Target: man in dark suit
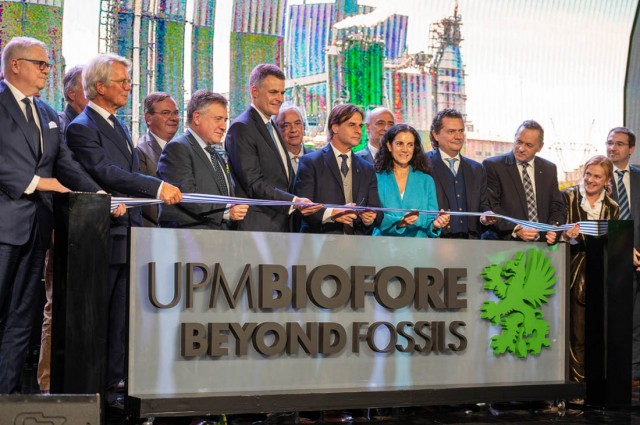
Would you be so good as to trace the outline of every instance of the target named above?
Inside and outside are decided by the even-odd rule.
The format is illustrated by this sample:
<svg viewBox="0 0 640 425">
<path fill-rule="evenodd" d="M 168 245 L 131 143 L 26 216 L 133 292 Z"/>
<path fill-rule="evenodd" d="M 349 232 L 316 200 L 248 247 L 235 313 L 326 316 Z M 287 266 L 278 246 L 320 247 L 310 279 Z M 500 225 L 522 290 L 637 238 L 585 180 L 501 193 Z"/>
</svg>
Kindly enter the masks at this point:
<svg viewBox="0 0 640 425">
<path fill-rule="evenodd" d="M 607 155 L 614 165 L 614 171 L 611 183 L 612 191 L 611 196 L 620 205 L 620 220 L 634 220 L 634 241 L 633 264 L 636 269 L 636 273 L 634 277 L 634 307 L 633 330 L 632 377 L 636 386 L 640 380 L 640 290 L 638 283 L 638 272 L 640 272 L 640 215 L 640 168 L 629 163 L 636 146 L 636 134 L 631 130 L 624 127 L 616 127 L 609 132 L 606 143 Z"/>
<path fill-rule="evenodd" d="M 465 140 L 465 127 L 462 114 L 455 109 L 444 109 L 436 114 L 431 126 L 430 137 L 433 150 L 426 152 L 435 182 L 439 208 L 448 211 L 471 212 L 489 212 L 490 208 L 487 193 L 486 174 L 482 165 L 460 154 Z M 485 216 L 479 218 L 475 217 L 452 216 L 449 224 L 442 229 L 441 238 L 472 239 L 478 239 L 482 233 L 481 224 L 486 226 L 494 223 L 495 219 Z"/>
<path fill-rule="evenodd" d="M 522 123 L 516 132 L 513 151 L 499 156 L 488 158 L 483 162 L 487 175 L 487 184 L 491 209 L 496 213 L 519 219 L 556 225 L 564 223 L 566 215 L 563 199 L 559 191 L 556 165 L 535 155 L 543 149 L 544 131 L 540 124 L 532 120 L 527 120 Z M 493 226 L 500 238 L 508 240 L 515 239 L 526 241 L 538 240 L 541 236 L 539 231 L 503 220 L 499 220 Z M 547 243 L 552 244 L 556 242 L 557 232 L 547 232 L 544 237 Z"/>
<path fill-rule="evenodd" d="M 303 145 L 304 127 L 304 119 L 301 110 L 295 105 L 283 105 L 280 109 L 275 121 L 283 137 L 283 139 L 288 156 L 295 174 L 298 168 L 299 160 L 302 156 L 313 151 Z"/>
<path fill-rule="evenodd" d="M 82 84 L 82 76 L 83 66 L 79 65 L 71 68 L 66 72 L 63 78 L 63 87 L 66 104 L 64 111 L 59 113 L 60 119 L 62 126 L 61 130 L 63 134 L 68 124 L 83 111 L 89 101 L 85 96 Z"/>
<path fill-rule="evenodd" d="M 367 146 L 356 154 L 370 163 L 374 164 L 374 159 L 380 147 L 380 141 L 387 130 L 395 124 L 395 119 L 391 111 L 384 107 L 378 107 L 366 113 L 365 123 L 368 141 Z"/>
<path fill-rule="evenodd" d="M 85 169 L 105 190 L 118 197 L 135 197 L 158 198 L 169 204 L 177 203 L 183 198 L 179 189 L 154 177 L 141 174 L 137 152 L 125 127 L 114 115 L 118 109 L 126 105 L 131 85 L 129 74 L 130 64 L 128 60 L 115 54 L 102 54 L 95 57 L 87 64 L 83 73 L 83 84 L 89 103 L 85 109 L 67 128 L 66 135 L 67 143 Z M 116 390 L 124 385 L 125 329 L 125 311 L 127 268 L 127 234 L 129 226 L 142 226 L 141 212 L 137 207 L 121 217 L 112 219 L 111 226 L 111 252 L 109 276 L 110 311 L 108 345 L 107 403 L 112 404 L 120 401 L 116 396 Z"/>
<path fill-rule="evenodd" d="M 352 205 L 380 207 L 376 175 L 375 170 L 371 164 L 352 153 L 351 149 L 359 144 L 362 132 L 363 113 L 357 106 L 349 104 L 336 106 L 331 112 L 328 121 L 329 144 L 322 149 L 302 157 L 294 186 L 294 193 L 299 196 L 311 199 L 324 204 Z M 307 233 L 370 234 L 374 226 L 382 220 L 382 214 L 374 211 L 357 212 L 348 208 L 323 208 L 316 213 L 304 216 L 301 231 Z"/>
<path fill-rule="evenodd" d="M 225 161 L 213 146 L 220 143 L 226 129 L 227 118 L 227 101 L 222 95 L 206 90 L 198 90 L 193 95 L 187 107 L 188 118 L 188 128 L 184 134 L 176 138 L 165 147 L 158 164 L 158 175 L 165 181 L 173 183 L 185 193 L 193 193 L 230 196 L 235 196 L 232 180 Z M 177 205 L 161 206 L 159 220 L 160 227 L 190 228 L 223 230 L 231 229 L 232 223 L 243 220 L 248 210 L 248 205 L 211 204 L 186 203 Z"/>
<path fill-rule="evenodd" d="M 0 144 L 1 148 L 0 175 L 0 282 L 0 395 L 20 391 L 20 380 L 34 321 L 44 294 L 44 287 L 40 282 L 43 270 L 45 252 L 50 242 L 53 224 L 52 192 L 68 192 L 67 187 L 82 191 L 93 192 L 100 190 L 75 160 L 62 138 L 58 114 L 37 97 L 45 86 L 51 68 L 46 44 L 32 38 L 16 37 L 4 46 L 2 54 L 2 71 L 5 79 L 0 84 Z"/>
<path fill-rule="evenodd" d="M 156 177 L 157 173 L 157 167 L 159 159 L 163 149 L 169 141 L 173 139 L 179 127 L 179 112 L 176 102 L 168 93 L 162 92 L 155 92 L 148 95 L 144 101 L 144 117 L 149 131 L 138 139 L 137 148 L 140 164 L 140 169 L 143 174 Z M 145 227 L 157 227 L 158 223 L 158 205 L 150 205 L 142 208 L 143 223 Z"/>
<path fill-rule="evenodd" d="M 237 196 L 248 198 L 311 203 L 308 199 L 296 199 L 290 192 L 295 174 L 288 157 L 280 132 L 271 117 L 278 114 L 284 96 L 285 76 L 281 69 L 272 64 L 260 64 L 253 69 L 249 78 L 251 106 L 233 121 L 228 131 L 226 139 L 226 148 L 232 177 L 237 184 Z M 290 219 L 294 209 L 288 206 L 254 206 L 248 212 L 244 220 L 237 225 L 239 230 L 289 232 L 291 224 Z M 299 209 L 302 214 L 310 214 L 320 209 L 318 205 Z"/>
</svg>

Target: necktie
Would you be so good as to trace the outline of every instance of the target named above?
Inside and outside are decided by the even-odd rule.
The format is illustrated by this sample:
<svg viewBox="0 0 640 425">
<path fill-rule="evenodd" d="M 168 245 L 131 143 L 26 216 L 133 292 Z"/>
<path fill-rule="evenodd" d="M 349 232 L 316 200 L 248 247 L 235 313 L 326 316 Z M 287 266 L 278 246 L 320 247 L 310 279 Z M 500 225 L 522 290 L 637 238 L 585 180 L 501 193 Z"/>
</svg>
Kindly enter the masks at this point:
<svg viewBox="0 0 640 425">
<path fill-rule="evenodd" d="M 527 201 L 528 217 L 529 221 L 533 222 L 537 222 L 538 218 L 536 200 L 534 194 L 533 186 L 527 169 L 529 165 L 527 162 L 522 162 L 522 178 L 523 186 L 525 193 Z"/>
<path fill-rule="evenodd" d="M 348 156 L 345 154 L 340 154 L 339 156 L 341 159 L 341 164 L 340 169 L 343 176 L 346 177 L 348 173 L 349 169 L 347 162 Z"/>
<path fill-rule="evenodd" d="M 116 131 L 126 145 L 129 152 L 130 153 L 132 153 L 132 151 L 128 141 L 129 139 L 124 129 L 120 123 L 114 115 L 109 115 L 109 119 L 113 124 Z"/>
<path fill-rule="evenodd" d="M 292 159 L 292 166 L 295 172 L 297 173 L 299 157 L 299 155 L 293 155 L 291 159 Z"/>
<path fill-rule="evenodd" d="M 216 182 L 221 189 L 222 187 L 223 195 L 228 196 L 229 194 L 228 188 L 222 164 L 220 159 L 213 146 L 209 145 L 204 148 L 209 153 L 214 170 L 214 174 Z"/>
<path fill-rule="evenodd" d="M 449 164 L 449 166 L 450 170 L 454 176 L 457 176 L 457 173 L 455 169 L 455 164 L 458 159 L 456 158 L 447 158 L 445 159 Z"/>
<path fill-rule="evenodd" d="M 620 207 L 619 219 L 624 220 L 630 219 L 630 212 L 628 196 L 623 180 L 625 174 L 628 170 L 616 170 L 615 172 L 618 177 L 618 181 L 617 185 L 618 189 L 618 203 Z"/>
<path fill-rule="evenodd" d="M 40 135 L 40 130 L 36 123 L 33 113 L 31 100 L 25 97 L 22 100 L 26 107 L 26 115 L 28 124 L 30 129 L 32 133 L 32 142 L 36 148 L 36 152 L 40 155 L 41 151 L 40 140 L 41 142 Z"/>
</svg>

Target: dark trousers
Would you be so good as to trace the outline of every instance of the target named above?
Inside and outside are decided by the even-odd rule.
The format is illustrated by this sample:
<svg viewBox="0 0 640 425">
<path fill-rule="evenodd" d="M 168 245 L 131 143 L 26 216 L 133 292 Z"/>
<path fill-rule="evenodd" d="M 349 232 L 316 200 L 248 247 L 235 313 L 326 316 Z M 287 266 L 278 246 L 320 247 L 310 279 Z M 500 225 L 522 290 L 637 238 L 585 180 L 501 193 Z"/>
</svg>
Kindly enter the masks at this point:
<svg viewBox="0 0 640 425">
<path fill-rule="evenodd" d="M 20 381 L 35 318 L 38 313 L 43 314 L 38 308 L 44 295 L 44 287 L 41 282 L 43 274 L 45 251 L 38 235 L 37 223 L 34 223 L 30 236 L 26 244 L 19 246 L 0 243 L 0 394 L 20 392 Z"/>
<path fill-rule="evenodd" d="M 107 391 L 113 391 L 118 382 L 125 377 L 126 314 L 126 291 L 127 283 L 128 265 L 119 261 L 121 259 L 126 257 L 126 237 L 120 236 L 112 236 L 112 248 L 111 263 L 109 267 L 109 311 L 108 334 Z M 124 250 L 124 256 L 119 252 L 114 251 Z"/>
</svg>

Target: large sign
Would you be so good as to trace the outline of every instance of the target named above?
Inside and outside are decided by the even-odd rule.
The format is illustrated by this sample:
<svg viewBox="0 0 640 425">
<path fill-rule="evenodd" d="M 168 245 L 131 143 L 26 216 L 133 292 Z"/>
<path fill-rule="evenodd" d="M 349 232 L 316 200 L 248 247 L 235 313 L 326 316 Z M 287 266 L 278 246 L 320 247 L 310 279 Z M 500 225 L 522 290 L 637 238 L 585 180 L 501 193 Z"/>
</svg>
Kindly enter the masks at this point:
<svg viewBox="0 0 640 425">
<path fill-rule="evenodd" d="M 502 384 L 564 383 L 566 375 L 566 250 L 539 243 L 422 239 L 403 238 L 132 228 L 128 394 L 132 396 L 161 395 L 172 397 L 188 394 L 266 393 L 275 391 L 313 393 L 344 389 L 403 389 L 454 386 L 478 387 Z M 534 295 L 524 295 L 528 258 L 544 267 Z M 528 319 L 535 319 L 536 330 L 530 336 L 517 329 L 526 329 Z M 506 297 L 505 292 L 518 284 L 518 292 Z M 510 310 L 520 305 L 523 315 Z M 520 337 L 517 341 L 509 336 L 509 330 Z"/>
</svg>

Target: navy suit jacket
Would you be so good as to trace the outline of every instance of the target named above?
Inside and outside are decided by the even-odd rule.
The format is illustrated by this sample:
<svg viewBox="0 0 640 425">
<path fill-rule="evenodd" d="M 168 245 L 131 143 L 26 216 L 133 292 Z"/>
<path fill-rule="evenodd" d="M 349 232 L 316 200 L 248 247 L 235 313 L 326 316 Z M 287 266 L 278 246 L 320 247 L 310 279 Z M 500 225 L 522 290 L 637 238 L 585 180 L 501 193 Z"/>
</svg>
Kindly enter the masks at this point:
<svg viewBox="0 0 640 425">
<path fill-rule="evenodd" d="M 257 110 L 251 106 L 234 120 L 229 128 L 226 138 L 226 148 L 231 174 L 236 184 L 236 196 L 241 197 L 272 200 L 293 201 L 293 196 L 290 192 L 294 176 L 294 171 L 288 159 L 284 164 L 277 148 L 274 144 L 266 126 Z M 290 228 L 289 206 L 267 207 L 252 206 L 248 211 L 244 220 L 238 223 L 238 229 L 243 230 L 288 232 Z M 285 153 L 287 152 L 278 128 L 274 125 L 279 141 Z M 288 167 L 288 177 L 285 168 Z"/>
<path fill-rule="evenodd" d="M 191 133 L 187 131 L 166 145 L 158 163 L 158 175 L 164 180 L 180 188 L 183 193 L 194 193 L 216 195 L 227 195 L 226 190 L 218 185 L 215 178 L 215 172 L 208 153 L 203 150 Z M 197 228 L 206 229 L 227 229 L 229 224 L 223 221 L 223 214 L 227 204 L 182 203 L 175 205 L 162 205 L 160 208 L 159 223 L 161 227 Z M 229 172 L 225 172 L 230 184 L 230 196 L 234 196 L 233 185 Z M 224 160 L 220 158 L 223 165 Z"/>
<path fill-rule="evenodd" d="M 68 126 L 66 132 L 67 143 L 74 153 L 77 159 L 99 185 L 113 196 L 118 197 L 134 197 L 155 198 L 161 183 L 161 179 L 141 174 L 137 152 L 128 134 L 125 141 L 118 133 L 99 113 L 88 106 Z M 141 213 L 139 208 L 131 208 L 124 216 L 117 218 L 112 217 L 111 226 L 112 235 L 127 235 L 126 227 L 142 225 Z"/>
<path fill-rule="evenodd" d="M 630 174 L 631 196 L 629 198 L 629 203 L 631 218 L 634 222 L 634 247 L 640 250 L 640 167 L 632 165 L 630 165 Z M 615 182 L 616 176 L 614 173 L 611 183 L 612 190 L 611 197 L 618 203 L 618 194 L 616 180 Z"/>
<path fill-rule="evenodd" d="M 496 213 L 528 221 L 528 213 L 526 197 L 513 151 L 499 156 L 488 158 L 483 162 L 487 175 L 487 185 L 491 209 Z M 534 160 L 535 170 L 535 187 L 538 218 L 539 222 L 550 224 L 561 224 L 565 222 L 566 212 L 563 199 L 558 187 L 557 172 L 556 166 L 549 161 L 536 156 Z M 493 226 L 501 239 L 511 239 L 512 232 L 516 225 L 505 220 L 500 220 Z"/>
<path fill-rule="evenodd" d="M 61 130 L 64 135 L 66 128 L 70 122 L 74 120 L 78 115 L 78 113 L 68 104 L 67 104 L 63 112 L 59 112 L 58 114 L 60 119 L 61 125 Z"/>
<path fill-rule="evenodd" d="M 467 209 L 468 212 L 484 212 L 491 209 L 489 203 L 487 192 L 487 179 L 485 170 L 481 164 L 461 155 L 458 173 L 462 173 L 464 179 Z M 446 179 L 451 173 L 450 169 L 443 161 L 439 150 L 435 149 L 426 153 L 432 171 L 431 176 L 435 179 L 438 204 L 439 208 L 447 211 L 451 210 L 451 199 L 455 197 L 454 187 L 446 185 Z M 469 237 L 478 239 L 483 230 L 478 217 L 468 217 Z M 449 223 L 442 231 L 441 237 L 446 237 L 447 234 L 451 232 L 451 226 Z"/>
<path fill-rule="evenodd" d="M 320 203 L 345 205 L 345 200 L 342 179 L 332 147 L 329 143 L 322 149 L 301 157 L 294 185 L 294 192 L 297 196 L 307 198 Z M 353 203 L 362 206 L 380 207 L 381 205 L 378 193 L 378 188 L 375 170 L 372 165 L 356 155 L 351 154 L 351 158 Z M 303 216 L 302 221 L 301 231 L 305 233 L 330 233 L 343 234 L 343 224 L 334 222 L 322 223 L 325 208 L 318 212 L 309 216 Z M 378 212 L 375 222 L 370 226 L 364 226 L 360 218 L 354 221 L 354 234 L 371 234 L 374 227 L 378 226 L 383 217 L 382 212 Z"/>
<path fill-rule="evenodd" d="M 75 161 L 71 152 L 63 141 L 58 114 L 52 108 L 36 97 L 33 98 L 41 126 L 43 151 L 39 158 L 39 141 L 30 136 L 26 117 L 12 93 L 4 81 L 0 81 L 0 218 L 0 243 L 22 245 L 26 243 L 36 221 L 43 247 L 48 248 L 53 222 L 52 193 L 37 191 L 28 196 L 23 193 L 35 175 L 45 178 L 55 177 L 64 185 L 73 190 L 96 192 L 101 188 L 90 179 L 79 164 Z"/>
</svg>

